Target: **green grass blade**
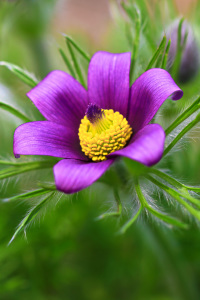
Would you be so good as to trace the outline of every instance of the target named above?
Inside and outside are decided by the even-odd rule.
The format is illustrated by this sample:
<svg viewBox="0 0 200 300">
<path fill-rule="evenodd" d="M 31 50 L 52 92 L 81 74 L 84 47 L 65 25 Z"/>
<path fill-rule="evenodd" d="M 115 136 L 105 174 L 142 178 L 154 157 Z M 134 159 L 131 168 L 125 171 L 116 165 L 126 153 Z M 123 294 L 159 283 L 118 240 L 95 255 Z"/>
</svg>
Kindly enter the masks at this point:
<svg viewBox="0 0 200 300">
<path fill-rule="evenodd" d="M 184 18 L 181 18 L 179 22 L 177 34 L 177 43 L 176 54 L 172 68 L 171 72 L 173 79 L 174 77 L 177 81 L 178 73 L 178 71 L 180 66 L 182 55 L 186 41 L 187 37 L 187 34 L 185 35 L 183 45 L 182 44 L 182 27 L 184 20 Z"/>
<path fill-rule="evenodd" d="M 17 235 L 29 225 L 38 214 L 40 211 L 45 205 L 48 201 L 50 201 L 54 194 L 55 193 L 52 193 L 49 195 L 38 204 L 30 210 L 30 211 L 27 215 L 22 221 L 15 232 L 10 241 L 8 245 L 10 245 Z"/>
<path fill-rule="evenodd" d="M 96 220 L 99 220 L 104 219 L 108 217 L 115 216 L 117 217 L 121 215 L 122 210 L 122 206 L 121 201 L 117 190 L 115 187 L 114 192 L 114 196 L 117 206 L 117 211 L 115 212 L 104 213 L 97 217 Z"/>
<path fill-rule="evenodd" d="M 188 227 L 188 225 L 176 219 L 165 214 L 161 213 L 156 210 L 155 210 L 149 206 L 148 210 L 154 215 L 161 220 L 171 225 L 175 226 L 185 229 L 189 228 Z"/>
<path fill-rule="evenodd" d="M 188 190 L 191 190 L 196 192 L 200 192 L 200 188 L 198 187 L 193 187 L 187 186 L 179 182 L 167 174 L 164 173 L 157 169 L 151 168 L 150 171 L 150 173 L 154 174 L 160 178 L 164 180 L 170 184 L 175 187 L 179 190 L 179 195 L 185 198 L 190 201 L 190 202 L 194 204 L 199 208 L 200 208 L 200 200 L 197 199 L 193 197 L 189 194 Z"/>
<path fill-rule="evenodd" d="M 143 207 L 141 206 L 140 206 L 136 214 L 129 220 L 123 225 L 119 232 L 119 234 L 124 234 L 137 219 L 142 211 Z"/>
<path fill-rule="evenodd" d="M 144 176 L 153 183 L 163 190 L 175 199 L 183 206 L 195 217 L 200 221 L 200 211 L 198 211 L 183 199 L 184 196 L 181 195 L 176 191 L 170 187 L 158 181 L 153 177 L 149 175 Z"/>
<path fill-rule="evenodd" d="M 165 54 L 164 54 L 162 63 L 161 68 L 166 70 L 167 61 L 168 57 L 169 50 L 171 45 L 171 40 L 169 40 L 167 44 L 166 51 L 165 49 Z"/>
<path fill-rule="evenodd" d="M 187 108 L 181 115 L 176 118 L 176 119 L 165 131 L 166 136 L 170 134 L 173 130 L 185 120 L 189 117 L 200 108 L 200 96 L 198 96 L 198 98 L 194 101 L 192 105 Z"/>
<path fill-rule="evenodd" d="M 30 171 L 40 169 L 47 168 L 51 168 L 55 163 L 55 161 L 45 161 L 41 162 L 32 162 L 28 164 L 16 167 L 17 166 L 13 166 L 9 168 L 4 169 L 0 171 L 0 179 L 3 179 L 14 176 Z"/>
<path fill-rule="evenodd" d="M 5 67 L 9 70 L 15 75 L 23 82 L 32 88 L 36 86 L 38 83 L 38 82 L 33 75 L 26 71 L 21 68 L 20 67 L 10 63 L 3 61 L 1 61 L 0 64 L 0 66 L 4 66 Z"/>
<path fill-rule="evenodd" d="M 181 138 L 197 124 L 200 120 L 200 113 L 199 113 L 194 120 L 189 123 L 174 139 L 167 147 L 164 151 L 163 156 L 165 156 L 176 144 Z"/>
<path fill-rule="evenodd" d="M 176 219 L 169 216 L 165 214 L 163 214 L 151 207 L 146 200 L 141 190 L 138 179 L 136 179 L 135 182 L 135 188 L 137 195 L 142 207 L 146 208 L 149 211 L 158 218 L 165 222 L 169 224 L 183 228 L 186 228 L 187 226 L 187 225 Z"/>
<path fill-rule="evenodd" d="M 166 36 L 164 36 L 159 46 L 151 59 L 146 69 L 146 71 L 152 68 L 153 66 L 160 54 L 163 50 L 165 48 L 166 42 Z"/>
<path fill-rule="evenodd" d="M 4 199 L 3 198 L 3 202 L 11 202 L 20 200 L 24 200 L 35 197 L 44 195 L 45 194 L 49 193 L 53 190 L 51 189 L 42 188 L 35 190 L 31 191 L 18 195 Z"/>
<path fill-rule="evenodd" d="M 68 58 L 67 57 L 64 52 L 60 47 L 59 50 L 59 51 L 63 59 L 63 60 L 65 63 L 71 75 L 76 79 L 76 75 L 72 65 Z"/>
<path fill-rule="evenodd" d="M 64 35 L 67 41 L 73 45 L 73 46 L 85 60 L 89 63 L 91 59 L 91 58 L 81 47 L 77 45 L 75 41 L 69 36 L 65 34 L 66 35 Z"/>
<path fill-rule="evenodd" d="M 66 43 L 68 47 L 68 49 L 70 53 L 76 72 L 81 84 L 86 88 L 86 83 L 85 85 L 84 79 L 82 74 L 81 69 L 79 66 L 79 64 L 77 60 L 73 50 L 71 44 L 67 39 L 66 42 Z"/>
<path fill-rule="evenodd" d="M 131 84 L 133 79 L 135 67 L 138 55 L 140 39 L 141 25 L 141 15 L 139 9 L 136 8 L 138 7 L 134 7 L 135 9 L 135 36 L 133 45 L 133 49 L 131 55 L 131 63 L 130 74 L 130 78 Z"/>
<path fill-rule="evenodd" d="M 23 114 L 16 109 L 7 104 L 0 102 L 0 109 L 6 110 L 7 111 L 13 115 L 20 119 L 24 122 L 27 123 L 25 122 L 30 122 L 32 121 Z"/>
</svg>

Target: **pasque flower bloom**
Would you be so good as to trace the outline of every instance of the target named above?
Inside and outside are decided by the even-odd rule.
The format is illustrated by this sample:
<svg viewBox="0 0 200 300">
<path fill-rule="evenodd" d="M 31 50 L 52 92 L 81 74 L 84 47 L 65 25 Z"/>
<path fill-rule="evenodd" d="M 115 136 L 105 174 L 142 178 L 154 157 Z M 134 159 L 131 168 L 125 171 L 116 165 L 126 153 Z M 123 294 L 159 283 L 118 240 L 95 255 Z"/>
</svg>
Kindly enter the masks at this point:
<svg viewBox="0 0 200 300">
<path fill-rule="evenodd" d="M 27 95 L 46 119 L 46 121 L 38 121 L 22 124 L 16 130 L 14 136 L 14 153 L 17 158 L 21 155 L 45 155 L 64 158 L 55 165 L 53 170 L 57 189 L 66 193 L 72 193 L 82 190 L 96 181 L 114 162 L 120 155 L 137 161 L 147 166 L 155 165 L 161 158 L 164 150 L 165 132 L 159 124 L 148 124 L 164 101 L 170 96 L 174 100 L 180 99 L 183 93 L 175 83 L 167 71 L 160 69 L 152 69 L 142 74 L 129 88 L 129 76 L 131 57 L 131 53 L 114 54 L 103 52 L 97 52 L 91 59 L 88 72 L 88 91 L 83 87 L 70 75 L 62 71 L 53 71 L 35 87 Z"/>
</svg>

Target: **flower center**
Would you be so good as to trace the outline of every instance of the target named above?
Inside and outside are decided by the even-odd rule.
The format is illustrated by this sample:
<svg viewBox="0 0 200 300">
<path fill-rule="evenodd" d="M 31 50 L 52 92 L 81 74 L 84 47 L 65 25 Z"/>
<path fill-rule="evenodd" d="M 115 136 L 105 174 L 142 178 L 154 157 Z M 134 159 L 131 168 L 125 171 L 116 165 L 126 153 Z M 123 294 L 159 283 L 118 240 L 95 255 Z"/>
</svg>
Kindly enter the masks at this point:
<svg viewBox="0 0 200 300">
<path fill-rule="evenodd" d="M 80 143 L 82 150 L 85 154 L 87 156 L 94 161 L 101 161 L 106 160 L 106 156 L 111 153 L 121 149 L 126 145 L 132 134 L 132 129 L 125 118 L 118 112 L 114 112 L 112 109 L 106 110 L 100 108 L 94 104 L 90 104 L 87 109 L 86 114 L 82 120 L 79 129 L 79 135 Z"/>
</svg>

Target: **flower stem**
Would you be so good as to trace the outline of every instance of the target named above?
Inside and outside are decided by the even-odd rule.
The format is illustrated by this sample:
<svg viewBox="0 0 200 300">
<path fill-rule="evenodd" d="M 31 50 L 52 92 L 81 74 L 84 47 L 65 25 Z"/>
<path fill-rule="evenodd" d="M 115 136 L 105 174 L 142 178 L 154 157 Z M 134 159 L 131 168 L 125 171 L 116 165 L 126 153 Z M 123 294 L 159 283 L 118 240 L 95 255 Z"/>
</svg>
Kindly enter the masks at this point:
<svg viewBox="0 0 200 300">
<path fill-rule="evenodd" d="M 0 173 L 0 179 L 4 179 L 10 177 L 20 174 L 30 171 L 44 168 L 48 168 L 52 167 L 55 163 L 55 161 L 51 161 L 53 160 L 49 161 L 34 162 L 26 163 L 22 164 L 24 165 L 19 165 L 17 164 L 12 167 L 5 169 L 1 170 Z M 18 167 L 18 168 L 15 167 L 19 166 Z"/>
<path fill-rule="evenodd" d="M 156 179 L 149 175 L 146 175 L 145 177 L 159 187 L 166 192 L 171 196 L 174 198 L 182 205 L 194 216 L 199 220 L 200 220 L 200 212 L 195 209 L 189 204 L 182 199 L 183 198 L 180 198 L 185 196 L 181 195 L 176 191 L 162 183 L 156 180 Z"/>
<path fill-rule="evenodd" d="M 139 47 L 140 40 L 141 22 L 141 18 L 140 11 L 135 6 L 135 13 L 136 17 L 134 18 L 135 20 L 135 36 L 133 45 L 133 49 L 131 55 L 131 59 L 130 76 L 130 82 L 131 84 L 133 79 L 135 67 L 137 59 Z"/>
<path fill-rule="evenodd" d="M 136 221 L 143 209 L 142 205 L 141 205 L 138 210 L 136 214 L 129 220 L 123 225 L 119 232 L 119 234 L 124 234 L 131 225 Z"/>
<path fill-rule="evenodd" d="M 14 108 L 9 105 L 8 105 L 4 103 L 0 102 L 0 109 L 6 110 L 7 111 L 13 115 L 20 119 L 24 122 L 30 122 L 32 121 L 20 112 Z"/>
<path fill-rule="evenodd" d="M 78 76 L 81 84 L 86 88 L 86 84 L 85 84 L 83 76 L 80 68 L 76 58 L 73 51 L 72 47 L 69 41 L 67 39 L 66 41 L 71 57 L 74 64 L 75 69 Z"/>
<path fill-rule="evenodd" d="M 89 63 L 91 59 L 89 55 L 82 49 L 81 50 L 80 46 L 77 45 L 73 39 L 69 36 L 65 34 L 64 37 L 65 35 L 66 41 L 67 41 L 73 45 L 74 47 L 87 62 Z"/>
<path fill-rule="evenodd" d="M 159 55 L 163 50 L 165 48 L 166 42 L 166 36 L 164 36 L 158 48 L 153 56 L 150 61 L 146 69 L 146 71 L 152 68 L 157 59 Z"/>
<path fill-rule="evenodd" d="M 198 96 L 198 98 L 194 101 L 192 105 L 185 110 L 181 115 L 176 118 L 176 119 L 165 131 L 166 136 L 170 134 L 175 128 L 190 116 L 200 108 L 200 96 Z"/>
<path fill-rule="evenodd" d="M 50 201 L 54 195 L 54 193 L 52 193 L 49 195 L 35 206 L 34 206 L 24 219 L 22 221 L 19 225 L 17 229 L 11 239 L 8 245 L 14 240 L 17 235 L 18 234 L 29 225 L 32 220 L 37 216 L 40 211 L 44 206 L 47 202 L 48 201 Z"/>
<path fill-rule="evenodd" d="M 71 63 L 67 57 L 64 52 L 60 47 L 59 50 L 59 51 L 68 69 L 72 76 L 73 77 L 76 79 L 76 75 L 71 64 Z"/>
<path fill-rule="evenodd" d="M 166 69 L 168 55 L 171 44 L 171 40 L 169 40 L 166 48 L 162 63 L 161 67 L 162 69 Z"/>
<path fill-rule="evenodd" d="M 32 88 L 36 86 L 38 83 L 38 81 L 28 72 L 24 70 L 18 66 L 4 61 L 1 61 L 0 64 L 0 66 L 4 66 L 14 74 L 23 82 Z"/>
<path fill-rule="evenodd" d="M 195 188 L 187 186 L 179 182 L 173 178 L 157 169 L 150 169 L 150 173 L 152 173 L 166 181 L 173 186 L 175 186 L 180 192 L 179 194 L 180 196 L 185 198 L 200 208 L 200 201 L 197 199 L 196 199 L 189 194 L 188 189 L 196 192 L 200 191 L 200 188 L 197 187 Z"/>
<path fill-rule="evenodd" d="M 183 136 L 197 124 L 200 120 L 200 113 L 199 113 L 194 120 L 189 123 L 174 139 L 168 146 L 164 151 L 163 156 L 165 156 L 176 144 Z"/>
<path fill-rule="evenodd" d="M 170 224 L 173 225 L 178 226 L 182 228 L 186 228 L 189 227 L 185 224 L 176 219 L 169 216 L 165 214 L 161 213 L 150 206 L 146 200 L 141 190 L 138 179 L 136 179 L 135 186 L 135 188 L 137 195 L 142 207 L 146 208 L 148 210 L 154 215 L 158 218 L 165 222 Z"/>
<path fill-rule="evenodd" d="M 23 200 L 39 196 L 41 196 L 48 193 L 52 192 L 52 188 L 46 189 L 48 188 L 42 188 L 40 189 L 39 189 L 31 191 L 18 195 L 4 199 L 3 198 L 3 202 L 11 202 L 17 200 Z M 55 189 L 54 190 L 55 192 Z"/>
<path fill-rule="evenodd" d="M 197 192 L 200 192 L 200 188 L 199 187 L 195 187 L 186 185 L 179 182 L 178 181 L 167 174 L 157 169 L 152 168 L 148 171 L 150 171 L 150 173 L 152 173 L 165 180 L 171 184 L 175 186 L 179 189 L 185 189 Z"/>
<path fill-rule="evenodd" d="M 114 196 L 117 206 L 117 210 L 116 212 L 104 213 L 97 217 L 96 220 L 100 220 L 111 216 L 117 216 L 117 217 L 121 215 L 122 210 L 122 206 L 120 198 L 118 192 L 117 188 L 114 188 Z"/>
</svg>

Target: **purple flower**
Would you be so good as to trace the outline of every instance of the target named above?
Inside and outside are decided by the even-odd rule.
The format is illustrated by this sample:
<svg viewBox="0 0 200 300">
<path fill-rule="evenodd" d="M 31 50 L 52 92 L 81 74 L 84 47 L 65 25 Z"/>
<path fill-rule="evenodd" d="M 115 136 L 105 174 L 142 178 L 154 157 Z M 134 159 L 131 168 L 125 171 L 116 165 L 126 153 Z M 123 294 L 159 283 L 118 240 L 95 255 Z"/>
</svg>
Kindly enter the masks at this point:
<svg viewBox="0 0 200 300">
<path fill-rule="evenodd" d="M 175 83 L 167 71 L 160 69 L 152 69 L 142 74 L 129 88 L 129 76 L 131 57 L 131 53 L 114 54 L 103 52 L 97 52 L 92 58 L 89 66 L 88 77 L 88 92 L 73 77 L 62 71 L 53 71 L 27 94 L 32 101 L 46 119 L 46 121 L 38 121 L 23 124 L 16 129 L 14 136 L 14 153 L 17 158 L 21 155 L 46 155 L 64 158 L 55 165 L 53 170 L 57 189 L 66 193 L 72 193 L 82 190 L 96 181 L 114 162 L 120 155 L 137 161 L 147 166 L 155 165 L 161 158 L 164 150 L 165 132 L 159 124 L 148 124 L 164 101 L 170 96 L 174 100 L 180 99 L 183 93 Z"/>
</svg>

